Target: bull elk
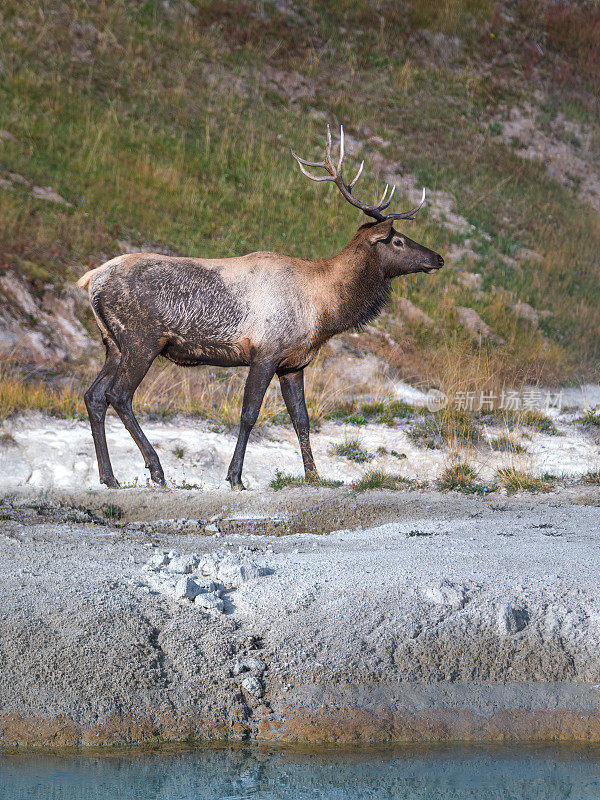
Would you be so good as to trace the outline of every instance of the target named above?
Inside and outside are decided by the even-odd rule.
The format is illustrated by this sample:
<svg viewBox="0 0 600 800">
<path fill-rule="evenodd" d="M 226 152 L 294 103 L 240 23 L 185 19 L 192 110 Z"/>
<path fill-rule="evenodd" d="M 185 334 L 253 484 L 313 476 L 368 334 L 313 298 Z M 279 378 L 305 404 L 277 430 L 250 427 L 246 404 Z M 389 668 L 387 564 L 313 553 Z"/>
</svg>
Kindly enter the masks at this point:
<svg viewBox="0 0 600 800">
<path fill-rule="evenodd" d="M 164 473 L 157 454 L 143 432 L 132 410 L 132 398 L 153 361 L 160 355 L 182 366 L 209 365 L 249 368 L 244 390 L 239 435 L 226 478 L 234 489 L 243 489 L 241 474 L 248 438 L 256 421 L 266 391 L 275 374 L 279 379 L 283 398 L 298 438 L 306 477 L 318 476 L 309 441 L 309 419 L 304 399 L 303 371 L 324 343 L 338 333 L 363 326 L 380 312 L 388 297 L 392 279 L 402 275 L 439 270 L 443 265 L 443 257 L 394 230 L 394 220 L 413 220 L 425 200 L 425 189 L 420 204 L 409 211 L 385 215 L 395 191 L 387 186 L 378 204 L 368 206 L 354 197 L 353 190 L 365 162 L 348 185 L 341 174 L 344 158 L 344 134 L 341 126 L 339 160 L 334 166 L 331 156 L 331 133 L 328 125 L 324 161 L 307 161 L 291 151 L 302 172 L 313 181 L 333 181 L 346 200 L 374 220 L 362 225 L 342 251 L 328 258 L 309 260 L 268 252 L 255 252 L 239 257 L 216 259 L 173 257 L 155 254 L 130 254 L 118 256 L 82 276 L 77 284 L 88 289 L 90 302 L 106 349 L 106 362 L 84 397 L 98 461 L 100 481 L 110 487 L 117 487 L 108 452 L 104 426 L 107 407 L 111 404 L 141 451 L 153 482 L 165 485 Z M 313 175 L 307 168 L 322 168 L 327 174 Z"/>
</svg>

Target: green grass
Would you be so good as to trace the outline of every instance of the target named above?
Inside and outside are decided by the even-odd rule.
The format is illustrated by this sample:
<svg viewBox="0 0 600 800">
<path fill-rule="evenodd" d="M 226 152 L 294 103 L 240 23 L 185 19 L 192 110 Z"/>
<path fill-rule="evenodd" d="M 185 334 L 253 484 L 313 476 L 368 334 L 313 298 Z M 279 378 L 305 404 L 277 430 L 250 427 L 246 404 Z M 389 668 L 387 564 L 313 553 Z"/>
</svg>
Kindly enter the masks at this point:
<svg viewBox="0 0 600 800">
<path fill-rule="evenodd" d="M 411 482 L 407 479 L 401 476 L 384 472 L 380 470 L 372 469 L 359 479 L 353 482 L 352 487 L 358 492 L 376 489 L 385 490 L 396 490 L 406 488 L 411 486 Z"/>
<path fill-rule="evenodd" d="M 271 3 L 196 0 L 194 15 L 179 4 L 118 2 L 98 5 L 62 0 L 28 3 L 6 0 L 0 16 L 0 127 L 16 137 L 0 144 L 0 178 L 16 171 L 38 185 L 51 186 L 73 205 L 67 207 L 31 197 L 27 187 L 0 188 L 0 263 L 20 273 L 40 295 L 48 282 L 60 289 L 88 268 L 118 253 L 120 239 L 195 256 L 228 256 L 266 248 L 306 257 L 327 256 L 344 245 L 364 218 L 343 201 L 334 187 L 304 180 L 289 154 L 290 145 L 307 158 L 321 157 L 325 120 L 342 121 L 361 149 L 348 158 L 348 174 L 359 158 L 367 158 L 359 197 L 371 198 L 379 188 L 375 155 L 386 160 L 380 171 L 410 173 L 431 191 L 442 190 L 456 197 L 456 211 L 476 227 L 469 237 L 487 289 L 481 297 L 466 295 L 455 279 L 453 262 L 437 276 L 417 275 L 397 281 L 383 327 L 402 345 L 403 358 L 381 346 L 377 351 L 405 374 L 445 387 L 449 367 L 466 376 L 463 388 L 482 389 L 484 379 L 504 385 L 597 378 L 600 359 L 600 289 L 595 268 L 600 247 L 600 220 L 596 212 L 552 178 L 543 165 L 524 160 L 500 136 L 500 124 L 493 119 L 503 106 L 531 102 L 534 90 L 545 91 L 548 120 L 562 114 L 590 130 L 598 129 L 596 17 L 588 11 L 569 12 L 563 21 L 527 2 L 510 15 L 501 15 L 489 0 L 460 0 L 441 4 L 428 0 L 379 4 L 376 14 L 368 3 L 306 0 L 293 16 Z M 427 206 L 415 222 L 399 225 L 412 237 L 443 253 L 462 236 L 434 218 Z M 453 308 L 468 302 L 507 343 L 502 347 L 477 342 L 457 325 Z M 359 425 L 374 421 L 390 425 L 413 414 L 404 404 L 369 404 L 352 410 L 346 421 Z M 553 313 L 537 330 L 509 312 L 513 296 Z M 399 323 L 398 296 L 406 296 L 435 320 L 434 328 Z M 535 30 L 551 53 L 532 70 L 522 44 Z M 509 266 L 501 256 L 515 253 L 523 245 L 541 254 L 542 265 Z M 439 32 L 460 38 L 459 48 L 423 45 L 421 54 L 415 44 Z M 297 97 L 285 92 L 300 75 Z M 383 137 L 385 146 L 369 140 L 371 133 Z"/>
<path fill-rule="evenodd" d="M 553 486 L 553 476 L 545 475 L 538 477 L 524 470 L 519 470 L 513 467 L 508 466 L 502 468 L 497 471 L 496 476 L 498 481 L 510 494 L 518 491 L 541 492 L 547 492 L 552 490 Z"/>
<path fill-rule="evenodd" d="M 596 469 L 588 472 L 582 478 L 582 482 L 589 485 L 600 485 L 600 469 Z"/>
<path fill-rule="evenodd" d="M 343 485 L 342 481 L 320 478 L 310 478 L 295 476 L 276 470 L 274 478 L 271 480 L 270 485 L 272 489 L 277 490 L 290 487 L 312 486 L 322 488 L 337 488 Z"/>
<path fill-rule="evenodd" d="M 123 515 L 123 509 L 119 506 L 115 504 L 110 503 L 106 503 L 103 507 L 103 514 L 106 519 L 110 521 L 117 521 L 122 519 Z"/>
<path fill-rule="evenodd" d="M 357 435 L 352 437 L 347 437 L 341 442 L 331 445 L 329 450 L 330 454 L 341 456 L 357 463 L 365 463 L 372 460 L 374 456 L 363 448 L 360 440 Z"/>
<path fill-rule="evenodd" d="M 408 435 L 412 442 L 421 447 L 432 449 L 440 448 L 446 446 L 456 446 L 473 445 L 479 442 L 481 438 L 481 428 L 469 413 L 449 407 L 443 411 L 430 415 L 423 420 L 413 425 L 408 431 Z"/>
<path fill-rule="evenodd" d="M 374 422 L 391 426 L 401 419 L 408 419 L 414 416 L 415 410 L 412 406 L 402 401 L 375 401 L 367 403 L 342 405 L 327 414 L 328 419 L 343 421 L 348 424 L 359 425 L 365 425 L 370 422 Z"/>
<path fill-rule="evenodd" d="M 522 454 L 527 452 L 527 448 L 507 435 L 506 434 L 496 437 L 490 440 L 490 446 L 492 450 L 500 452 L 508 452 L 518 454 Z"/>
<path fill-rule="evenodd" d="M 438 482 L 439 488 L 445 490 L 471 488 L 475 483 L 477 476 L 477 472 L 470 465 L 461 462 L 451 465 L 444 470 Z"/>
<path fill-rule="evenodd" d="M 594 410 L 588 410 L 586 413 L 574 421 L 580 424 L 591 425 L 598 427 L 600 427 L 600 411 Z"/>
</svg>

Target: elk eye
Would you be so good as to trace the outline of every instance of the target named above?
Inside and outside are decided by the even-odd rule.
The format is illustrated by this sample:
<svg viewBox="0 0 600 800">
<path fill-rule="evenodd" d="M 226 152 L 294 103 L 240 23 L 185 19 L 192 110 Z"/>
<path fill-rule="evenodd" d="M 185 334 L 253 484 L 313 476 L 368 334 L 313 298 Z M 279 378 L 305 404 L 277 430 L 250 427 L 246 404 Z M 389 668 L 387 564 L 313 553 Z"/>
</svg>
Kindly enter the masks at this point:
<svg viewBox="0 0 600 800">
<path fill-rule="evenodd" d="M 403 239 L 397 238 L 393 240 L 393 242 L 394 246 L 399 247 L 403 247 L 404 245 Z"/>
</svg>

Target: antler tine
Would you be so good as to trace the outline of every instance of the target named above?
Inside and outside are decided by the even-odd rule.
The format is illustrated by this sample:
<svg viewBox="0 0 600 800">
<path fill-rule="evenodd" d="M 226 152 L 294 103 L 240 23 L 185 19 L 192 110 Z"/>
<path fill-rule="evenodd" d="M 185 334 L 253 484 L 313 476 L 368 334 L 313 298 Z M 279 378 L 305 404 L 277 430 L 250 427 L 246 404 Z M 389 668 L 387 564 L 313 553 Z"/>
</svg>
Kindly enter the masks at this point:
<svg viewBox="0 0 600 800">
<path fill-rule="evenodd" d="M 328 181 L 335 181 L 335 177 L 330 175 L 316 176 L 312 174 L 304 168 L 303 164 L 307 164 L 313 166 L 323 167 L 326 165 L 324 163 L 314 162 L 308 162 L 302 159 L 295 154 L 293 150 L 290 151 L 298 163 L 300 169 L 303 174 L 313 181 L 319 182 Z"/>
<path fill-rule="evenodd" d="M 345 153 L 345 139 L 343 125 L 340 125 L 340 148 L 337 169 L 331 161 L 331 153 L 332 141 L 330 125 L 327 123 L 327 135 L 324 162 L 309 161 L 300 157 L 292 150 L 291 151 L 303 174 L 313 181 L 318 182 L 334 182 L 345 199 L 352 205 L 361 210 L 367 215 L 381 222 L 386 220 L 413 219 L 425 202 L 426 192 L 424 187 L 420 203 L 409 211 L 395 214 L 383 214 L 382 212 L 389 207 L 397 187 L 393 185 L 388 197 L 389 184 L 386 184 L 383 194 L 376 205 L 371 206 L 361 202 L 353 196 L 352 189 L 357 182 L 363 171 L 364 161 L 362 161 L 357 173 L 353 180 L 348 185 L 343 181 L 342 170 Z M 305 169 L 306 166 L 326 169 L 329 174 L 316 176 Z"/>
<path fill-rule="evenodd" d="M 343 125 L 340 125 L 340 150 L 338 163 L 337 167 L 337 171 L 341 179 L 342 171 L 342 167 L 345 154 L 344 143 L 344 134 Z"/>
<path fill-rule="evenodd" d="M 325 167 L 325 162 L 316 162 L 307 160 L 300 157 L 291 149 L 291 152 L 298 162 L 303 164 L 307 166 L 318 167 Z"/>
<path fill-rule="evenodd" d="M 372 208 L 373 208 L 379 211 L 381 208 L 386 198 L 389 187 L 389 184 L 386 183 L 386 185 L 383 194 L 380 199 L 378 203 L 375 204 Z"/>
<path fill-rule="evenodd" d="M 397 214 L 393 214 L 387 215 L 388 218 L 393 219 L 401 219 L 410 220 L 415 219 L 417 213 L 425 202 L 426 196 L 426 191 L 424 186 L 422 192 L 422 196 L 421 200 L 418 205 L 409 211 Z"/>
<path fill-rule="evenodd" d="M 391 192 L 385 204 L 380 205 L 379 208 L 380 211 L 384 211 L 387 207 L 388 208 L 394 195 L 396 188 L 395 184 L 392 188 Z"/>
<path fill-rule="evenodd" d="M 327 125 L 327 138 L 325 156 L 325 160 L 324 164 L 326 169 L 331 172 L 333 168 L 331 160 L 331 147 L 332 143 L 331 132 L 329 122 Z"/>
<path fill-rule="evenodd" d="M 364 164 L 364 160 L 363 160 L 355 177 L 348 185 L 349 189 L 351 190 L 357 182 L 363 170 Z"/>
</svg>

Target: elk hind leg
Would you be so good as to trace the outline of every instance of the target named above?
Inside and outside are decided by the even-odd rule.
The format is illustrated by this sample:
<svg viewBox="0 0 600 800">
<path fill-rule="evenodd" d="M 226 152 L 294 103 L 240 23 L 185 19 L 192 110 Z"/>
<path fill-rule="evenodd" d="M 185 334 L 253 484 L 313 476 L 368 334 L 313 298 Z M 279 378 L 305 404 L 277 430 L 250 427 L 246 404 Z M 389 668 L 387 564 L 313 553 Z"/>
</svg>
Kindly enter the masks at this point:
<svg viewBox="0 0 600 800">
<path fill-rule="evenodd" d="M 99 374 L 84 395 L 84 400 L 88 414 L 98 463 L 100 482 L 111 488 L 117 488 L 119 484 L 114 475 L 107 446 L 105 428 L 105 418 L 108 405 L 106 393 L 113 381 L 120 362 L 120 353 L 112 342 L 105 340 L 106 352 L 106 361 Z"/>
<path fill-rule="evenodd" d="M 107 394 L 107 399 L 113 407 L 138 447 L 145 461 L 145 467 L 149 469 L 151 478 L 155 483 L 165 486 L 164 473 L 157 454 L 143 432 L 133 412 L 132 405 L 133 395 L 145 376 L 151 364 L 160 351 L 160 348 L 131 348 L 123 351 L 122 358 L 115 378 Z"/>
</svg>

